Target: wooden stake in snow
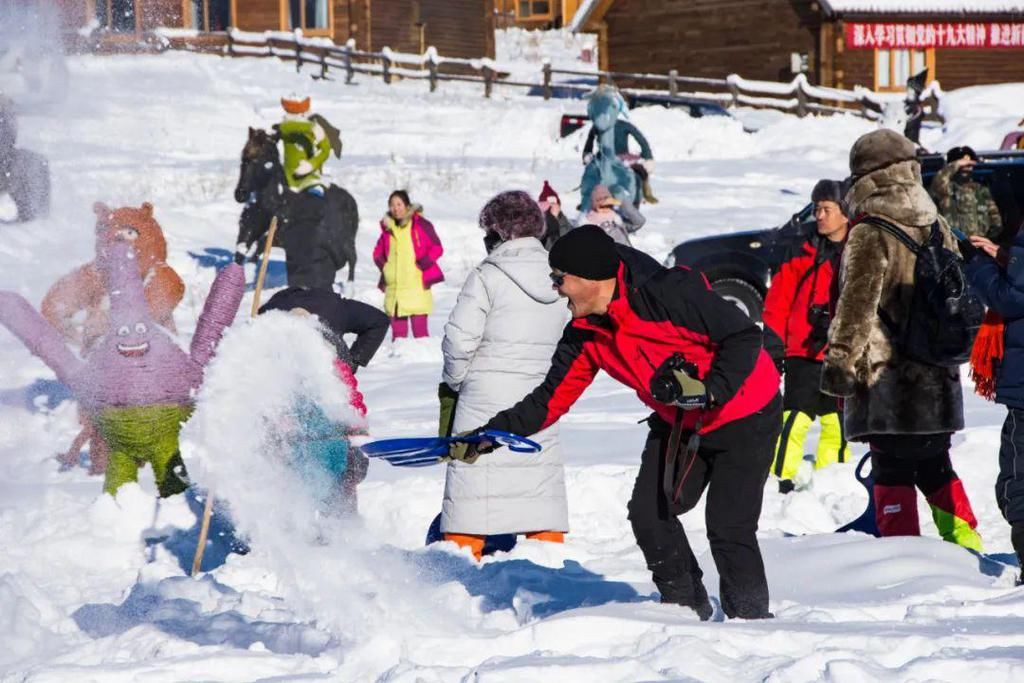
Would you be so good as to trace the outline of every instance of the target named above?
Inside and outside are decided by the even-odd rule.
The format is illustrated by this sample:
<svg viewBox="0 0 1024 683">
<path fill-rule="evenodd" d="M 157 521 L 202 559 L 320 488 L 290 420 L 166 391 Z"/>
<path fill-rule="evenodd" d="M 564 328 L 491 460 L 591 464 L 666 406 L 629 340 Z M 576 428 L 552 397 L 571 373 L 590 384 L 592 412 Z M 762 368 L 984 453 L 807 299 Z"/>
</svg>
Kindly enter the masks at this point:
<svg viewBox="0 0 1024 683">
<path fill-rule="evenodd" d="M 273 243 L 277 228 L 278 220 L 274 215 L 269 228 L 259 271 L 257 277 L 251 312 L 251 317 L 256 318 L 259 309 L 262 290 L 267 270 Z M 214 498 L 212 490 L 208 490 L 191 574 L 193 577 L 199 574 L 207 540 Z"/>
</svg>

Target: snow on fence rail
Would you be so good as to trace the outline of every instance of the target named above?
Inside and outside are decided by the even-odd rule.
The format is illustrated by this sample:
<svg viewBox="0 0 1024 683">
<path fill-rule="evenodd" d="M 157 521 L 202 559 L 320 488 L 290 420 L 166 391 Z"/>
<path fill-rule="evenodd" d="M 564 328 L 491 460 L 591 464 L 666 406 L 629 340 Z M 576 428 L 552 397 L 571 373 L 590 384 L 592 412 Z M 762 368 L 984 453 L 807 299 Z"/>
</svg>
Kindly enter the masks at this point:
<svg viewBox="0 0 1024 683">
<path fill-rule="evenodd" d="M 292 32 L 270 31 L 259 33 L 231 29 L 227 34 L 226 54 L 241 56 L 271 56 L 295 61 L 297 72 L 305 65 L 320 69 L 314 78 L 328 79 L 331 69 L 344 71 L 346 83 L 351 83 L 356 74 L 379 76 L 389 85 L 394 77 L 427 80 L 432 93 L 440 82 L 451 81 L 483 83 L 485 97 L 490 97 L 495 85 L 540 89 L 545 99 L 551 98 L 557 91 L 590 91 L 599 83 L 619 84 L 626 93 L 656 92 L 717 102 L 727 106 L 750 106 L 782 110 L 802 117 L 812 113 L 849 113 L 872 119 L 880 118 L 886 105 L 903 102 L 902 93 L 877 93 L 861 86 L 849 90 L 811 85 L 805 74 L 798 74 L 790 83 L 749 80 L 733 73 L 724 79 L 682 76 L 675 69 L 664 75 L 607 71 L 584 71 L 555 68 L 545 59 L 537 83 L 509 79 L 510 70 L 503 69 L 489 58 L 474 59 L 443 57 L 431 46 L 422 55 L 396 52 L 385 46 L 379 51 L 356 50 L 354 39 L 338 46 L 329 39 L 305 37 L 299 29 Z M 936 117 L 942 92 L 938 82 L 933 82 L 922 95 L 922 100 Z M 585 77 L 587 82 L 557 80 L 566 76 Z M 686 92 L 680 87 L 699 87 Z"/>
</svg>

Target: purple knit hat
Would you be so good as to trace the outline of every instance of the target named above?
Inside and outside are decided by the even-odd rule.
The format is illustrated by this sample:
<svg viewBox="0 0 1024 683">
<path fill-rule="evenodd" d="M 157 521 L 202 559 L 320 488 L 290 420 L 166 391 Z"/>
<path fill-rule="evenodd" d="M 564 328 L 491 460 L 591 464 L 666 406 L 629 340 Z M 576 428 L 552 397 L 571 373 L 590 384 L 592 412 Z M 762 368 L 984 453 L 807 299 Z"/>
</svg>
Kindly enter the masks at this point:
<svg viewBox="0 0 1024 683">
<path fill-rule="evenodd" d="M 545 218 L 536 201 L 524 191 L 506 191 L 497 195 L 487 202 L 479 216 L 479 224 L 485 231 L 495 233 L 504 241 L 525 237 L 538 237 L 543 234 L 545 227 Z"/>
</svg>

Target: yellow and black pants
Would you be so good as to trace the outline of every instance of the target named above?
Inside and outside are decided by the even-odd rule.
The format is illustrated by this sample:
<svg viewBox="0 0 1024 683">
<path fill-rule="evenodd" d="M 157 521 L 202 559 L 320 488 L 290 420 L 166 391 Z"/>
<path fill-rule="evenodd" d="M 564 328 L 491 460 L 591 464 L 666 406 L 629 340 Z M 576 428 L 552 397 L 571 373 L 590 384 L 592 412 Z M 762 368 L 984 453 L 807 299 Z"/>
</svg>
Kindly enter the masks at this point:
<svg viewBox="0 0 1024 683">
<path fill-rule="evenodd" d="M 815 467 L 819 469 L 838 462 L 845 462 L 850 458 L 849 448 L 837 399 L 820 392 L 821 362 L 797 357 L 786 358 L 786 366 L 783 401 L 783 425 L 775 451 L 772 473 L 782 480 L 793 480 L 804 457 L 804 444 L 807 434 L 816 418 L 820 421 L 821 430 L 815 460 Z"/>
</svg>

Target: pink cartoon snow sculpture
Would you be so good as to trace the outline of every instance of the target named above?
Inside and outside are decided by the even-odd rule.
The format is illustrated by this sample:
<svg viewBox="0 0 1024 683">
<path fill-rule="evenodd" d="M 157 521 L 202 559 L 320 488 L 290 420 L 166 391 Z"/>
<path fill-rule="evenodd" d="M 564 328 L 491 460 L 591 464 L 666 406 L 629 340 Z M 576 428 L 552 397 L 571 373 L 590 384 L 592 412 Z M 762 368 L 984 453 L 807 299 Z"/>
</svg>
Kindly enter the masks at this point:
<svg viewBox="0 0 1024 683">
<path fill-rule="evenodd" d="M 167 497 L 187 489 L 187 477 L 178 447 L 178 431 L 193 409 L 193 393 L 201 384 L 204 367 L 212 357 L 225 328 L 232 323 L 244 292 L 245 282 L 242 267 L 233 263 L 220 271 L 212 286 L 187 354 L 153 321 L 147 305 L 133 250 L 123 241 L 110 244 L 103 272 L 110 295 L 110 330 L 81 361 L 64 344 L 61 336 L 21 295 L 0 290 L 0 323 L 7 327 L 69 387 L 111 448 L 104 489 L 113 495 L 123 483 L 136 480 L 139 466 L 147 462 L 152 465 L 160 496 Z"/>
</svg>

